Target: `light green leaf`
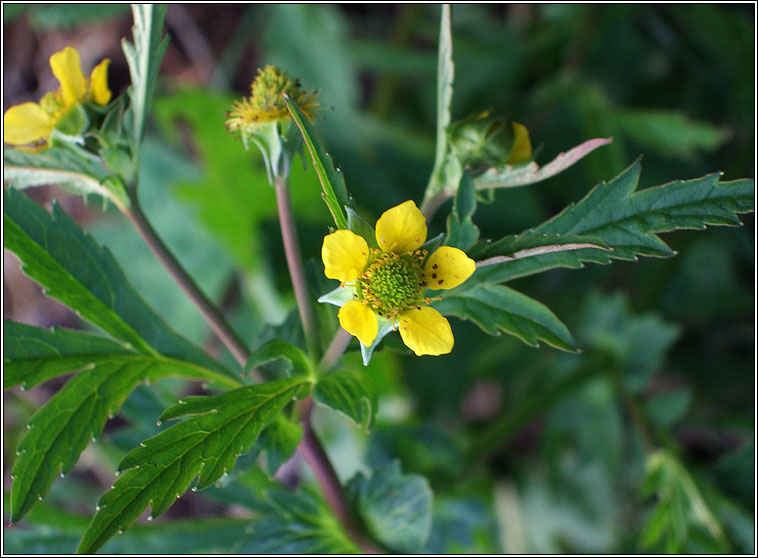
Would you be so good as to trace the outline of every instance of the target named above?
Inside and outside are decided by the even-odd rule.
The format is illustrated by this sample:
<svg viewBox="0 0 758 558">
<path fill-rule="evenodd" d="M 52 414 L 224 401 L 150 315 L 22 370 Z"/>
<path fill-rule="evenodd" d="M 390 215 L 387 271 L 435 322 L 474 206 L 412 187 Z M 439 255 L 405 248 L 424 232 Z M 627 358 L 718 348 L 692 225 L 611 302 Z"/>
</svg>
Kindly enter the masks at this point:
<svg viewBox="0 0 758 558">
<path fill-rule="evenodd" d="M 507 165 L 503 167 L 491 168 L 475 179 L 476 190 L 482 190 L 494 188 L 508 188 L 533 184 L 554 176 L 573 165 L 581 159 L 599 147 L 611 143 L 612 138 L 596 138 L 587 141 L 571 149 L 567 152 L 561 153 L 548 163 L 540 167 L 535 161 L 523 164 Z"/>
<path fill-rule="evenodd" d="M 370 534 L 378 541 L 392 550 L 401 553 L 415 553 L 420 551 L 426 543 L 431 529 L 433 495 L 427 480 L 419 475 L 404 475 L 401 470 L 397 461 L 374 471 L 370 479 L 366 479 L 360 472 L 350 482 L 347 489 L 355 508 Z"/>
<path fill-rule="evenodd" d="M 447 293 L 442 300 L 432 305 L 442 313 L 473 321 L 486 332 L 492 335 L 499 335 L 501 330 L 512 334 L 531 346 L 539 346 L 539 341 L 543 341 L 554 347 L 569 351 L 577 350 L 574 339 L 565 325 L 544 305 L 508 287 L 496 285 L 478 285 L 464 290 L 454 289 Z"/>
<path fill-rule="evenodd" d="M 169 41 L 168 37 L 163 35 L 163 27 L 166 10 L 166 5 L 150 4 L 132 4 L 134 24 L 132 29 L 134 44 L 122 38 L 122 47 L 129 69 L 132 82 L 129 91 L 131 105 L 134 159 L 139 160 L 139 152 L 144 134 L 146 119 L 151 107 L 157 78 L 161 62 Z"/>
<path fill-rule="evenodd" d="M 557 267 L 582 267 L 584 261 L 605 264 L 614 259 L 633 260 L 640 256 L 668 257 L 675 254 L 657 234 L 680 229 L 704 229 L 706 225 L 740 225 L 738 214 L 753 211 L 754 182 L 751 178 L 720 183 L 720 172 L 692 180 L 678 181 L 636 192 L 640 170 L 639 160 L 609 182 L 597 185 L 578 204 L 571 204 L 561 213 L 537 228 L 525 232 L 523 236 L 546 234 L 575 235 L 592 237 L 605 243 L 612 251 L 582 248 L 573 250 L 543 253 L 535 252 L 526 258 L 497 262 L 493 265 L 480 267 L 466 284 L 469 288 L 481 282 L 497 283 Z"/>
<path fill-rule="evenodd" d="M 5 193 L 4 236 L 5 246 L 21 260 L 24 272 L 43 287 L 47 295 L 55 298 L 132 349 L 145 354 L 160 354 L 185 360 L 234 377 L 235 376 L 183 338 L 171 331 L 162 319 L 150 309 L 130 284 L 110 252 L 96 243 L 90 235 L 81 230 L 73 220 L 54 203 L 52 216 L 25 195 L 9 189 Z"/>
<path fill-rule="evenodd" d="M 353 205 L 347 191 L 341 170 L 335 168 L 332 158 L 325 150 L 313 126 L 294 101 L 285 93 L 284 97 L 288 108 L 303 137 L 305 143 L 310 153 L 315 171 L 319 178 L 323 189 L 322 196 L 333 217 L 335 223 L 339 229 L 347 229 L 348 225 L 345 208 Z"/>
<path fill-rule="evenodd" d="M 310 490 L 302 489 L 295 493 L 273 488 L 266 493 L 272 506 L 271 511 L 251 523 L 252 533 L 240 550 L 241 553 L 262 555 L 273 554 L 307 555 L 330 554 L 360 554 L 360 550 L 345 533 L 339 522 L 319 496 Z"/>
<path fill-rule="evenodd" d="M 637 109 L 627 108 L 618 110 L 615 115 L 617 124 L 626 135 L 637 143 L 658 153 L 663 156 L 676 157 L 686 160 L 692 160 L 700 150 L 707 151 L 713 151 L 726 141 L 728 135 L 725 130 L 716 127 L 709 123 L 690 119 L 685 114 L 676 111 L 656 109 Z"/>
<path fill-rule="evenodd" d="M 188 415 L 195 415 L 143 442 L 124 457 L 117 470 L 124 472 L 109 491 L 100 499 L 97 512 L 83 537 L 76 552 L 93 553 L 115 534 L 128 528 L 144 509 L 150 506 L 152 518 L 166 511 L 197 477 L 196 489 L 207 487 L 233 468 L 238 456 L 250 451 L 262 430 L 278 415 L 287 403 L 307 393 L 308 381 L 299 377 L 253 386 L 247 386 L 210 397 L 190 397 L 164 412 L 162 420 Z"/>
<path fill-rule="evenodd" d="M 263 453 L 265 470 L 269 477 L 273 477 L 283 463 L 292 457 L 298 446 L 302 437 L 303 429 L 301 425 L 289 420 L 282 415 L 278 415 L 267 428 L 263 429 L 255 446 Z"/>
<path fill-rule="evenodd" d="M 701 528 L 713 539 L 723 544 L 724 540 L 723 530 L 713 511 L 709 508 L 694 481 L 688 472 L 675 456 L 664 450 L 660 450 L 648 456 L 646 464 L 646 476 L 643 482 L 643 496 L 655 495 L 657 499 L 655 507 L 649 516 L 642 531 L 642 547 L 649 549 L 654 547 L 663 540 L 667 553 L 680 553 L 688 539 L 688 534 L 692 529 Z"/>
<path fill-rule="evenodd" d="M 452 55 L 451 11 L 450 4 L 442 4 L 441 9 L 441 14 L 438 50 L 437 85 L 437 120 L 435 158 L 433 168 L 424 198 L 425 203 L 439 193 L 447 184 L 447 174 L 445 170 L 448 157 L 448 146 L 447 129 L 451 120 L 451 113 L 450 109 L 453 92 L 454 66 Z M 457 180 L 452 186 L 457 185 Z"/>
<path fill-rule="evenodd" d="M 472 217 L 476 209 L 476 194 L 470 172 L 467 168 L 464 172 L 454 199 L 452 210 L 447 219 L 447 233 L 446 245 L 456 247 L 462 250 L 466 251 L 474 245 L 479 237 L 479 228 L 472 222 Z"/>
<path fill-rule="evenodd" d="M 128 197 L 124 189 L 116 182 L 107 179 L 108 173 L 99 165 L 78 155 L 69 149 L 58 147 L 51 147 L 40 153 L 29 153 L 13 149 L 4 149 L 4 178 L 11 188 L 21 189 L 44 185 L 56 184 L 71 194 L 80 195 L 96 194 L 110 200 L 121 210 L 129 207 Z"/>
<path fill-rule="evenodd" d="M 321 378 L 314 387 L 313 396 L 314 401 L 342 413 L 360 426 L 368 430 L 373 426 L 377 403 L 370 377 L 362 371 L 346 369 L 340 369 Z"/>
</svg>

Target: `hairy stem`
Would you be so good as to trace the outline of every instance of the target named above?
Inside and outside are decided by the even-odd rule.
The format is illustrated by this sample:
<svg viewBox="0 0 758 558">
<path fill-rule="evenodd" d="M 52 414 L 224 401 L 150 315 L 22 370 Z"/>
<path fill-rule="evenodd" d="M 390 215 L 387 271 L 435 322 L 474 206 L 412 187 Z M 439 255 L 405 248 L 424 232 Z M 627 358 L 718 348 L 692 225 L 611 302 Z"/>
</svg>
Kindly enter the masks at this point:
<svg viewBox="0 0 758 558">
<path fill-rule="evenodd" d="M 135 188 L 132 195 L 131 207 L 124 212 L 152 252 L 168 271 L 176 282 L 196 306 L 203 316 L 208 325 L 230 351 L 239 363 L 244 366 L 250 354 L 245 344 L 229 325 L 221 313 L 200 289 L 179 262 L 160 238 L 144 214 L 138 202 Z"/>
<path fill-rule="evenodd" d="M 297 303 L 299 313 L 305 336 L 307 348 L 313 358 L 318 358 L 319 352 L 314 314 L 309 295 L 301 258 L 295 227 L 288 184 L 286 178 L 279 176 L 274 176 L 275 187 L 280 225 L 287 263 Z"/>
</svg>

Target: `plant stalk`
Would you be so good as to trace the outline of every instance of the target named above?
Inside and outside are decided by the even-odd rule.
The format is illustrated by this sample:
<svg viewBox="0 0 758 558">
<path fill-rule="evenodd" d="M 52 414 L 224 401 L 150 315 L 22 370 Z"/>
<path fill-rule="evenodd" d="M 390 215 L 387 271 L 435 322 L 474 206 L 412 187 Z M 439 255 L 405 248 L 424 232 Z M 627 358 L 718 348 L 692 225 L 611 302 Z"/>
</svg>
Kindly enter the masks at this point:
<svg viewBox="0 0 758 558">
<path fill-rule="evenodd" d="M 199 288 L 180 263 L 160 238 L 143 212 L 139 204 L 135 187 L 131 196 L 131 207 L 124 212 L 149 248 L 171 275 L 176 282 L 200 311 L 208 325 L 230 351 L 236 360 L 244 367 L 246 363 L 250 353 L 245 344 L 229 325 L 221 313 L 216 307 Z"/>
<path fill-rule="evenodd" d="M 289 189 L 286 177 L 276 175 L 274 179 L 280 225 L 287 263 L 297 303 L 299 313 L 305 336 L 308 351 L 314 359 L 319 357 L 319 347 L 316 332 L 316 327 L 313 309 L 311 305 L 296 233 Z"/>
</svg>

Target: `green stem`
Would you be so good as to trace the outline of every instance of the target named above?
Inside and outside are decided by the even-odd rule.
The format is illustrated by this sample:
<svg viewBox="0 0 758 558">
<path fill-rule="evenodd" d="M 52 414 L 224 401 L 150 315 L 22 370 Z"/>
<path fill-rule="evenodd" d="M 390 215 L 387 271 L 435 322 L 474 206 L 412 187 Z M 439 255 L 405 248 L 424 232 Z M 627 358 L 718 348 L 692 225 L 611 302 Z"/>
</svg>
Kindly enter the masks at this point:
<svg viewBox="0 0 758 558">
<path fill-rule="evenodd" d="M 592 365 L 560 380 L 548 388 L 544 389 L 522 401 L 516 408 L 510 409 L 500 418 L 494 420 L 492 425 L 476 436 L 476 442 L 469 452 L 469 463 L 474 463 L 489 458 L 509 441 L 514 436 L 520 432 L 531 422 L 561 399 L 569 395 L 593 379 L 607 373 L 606 369 L 602 366 Z"/>
<path fill-rule="evenodd" d="M 285 253 L 289 271 L 305 336 L 307 348 L 313 358 L 318 358 L 320 352 L 317 340 L 315 318 L 309 295 L 296 233 L 287 178 L 277 175 L 274 180 L 280 224 Z"/>
<path fill-rule="evenodd" d="M 164 266 L 187 296 L 191 299 L 213 331 L 230 351 L 239 363 L 244 366 L 250 353 L 245 344 L 228 324 L 222 314 L 200 289 L 160 238 L 144 214 L 139 204 L 135 188 L 131 188 L 131 207 L 125 210 L 125 214 L 153 253 Z"/>
</svg>

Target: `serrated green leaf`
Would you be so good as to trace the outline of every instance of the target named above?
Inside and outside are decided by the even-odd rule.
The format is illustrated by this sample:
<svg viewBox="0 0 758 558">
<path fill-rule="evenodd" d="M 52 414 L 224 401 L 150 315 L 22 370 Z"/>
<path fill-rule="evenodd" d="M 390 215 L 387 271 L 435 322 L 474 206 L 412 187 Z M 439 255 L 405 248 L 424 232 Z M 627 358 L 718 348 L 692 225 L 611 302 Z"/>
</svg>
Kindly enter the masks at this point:
<svg viewBox="0 0 758 558">
<path fill-rule="evenodd" d="M 55 327 L 50 330 L 5 320 L 3 331 L 4 359 L 3 389 L 19 385 L 26 390 L 50 379 L 87 366 L 95 360 L 106 360 L 115 355 L 132 355 L 134 351 L 115 341 L 104 337 Z"/>
<path fill-rule="evenodd" d="M 246 518 L 195 518 L 190 520 L 176 520 L 135 526 L 128 532 L 109 541 L 103 549 L 103 554 L 131 554 L 137 549 L 144 554 L 202 553 L 213 554 L 239 552 L 244 542 L 250 535 L 250 520 Z M 75 550 L 77 543 L 90 521 L 88 516 L 71 513 L 41 502 L 26 516 L 23 524 L 6 531 L 4 537 L 4 552 L 11 554 L 72 554 Z"/>
<path fill-rule="evenodd" d="M 285 94 L 284 98 L 291 115 L 300 131 L 311 155 L 314 169 L 321 183 L 323 191 L 322 196 L 334 219 L 336 226 L 340 229 L 347 229 L 348 225 L 345 208 L 353 205 L 347 191 L 341 170 L 335 168 L 332 158 L 325 150 L 313 126 L 294 101 Z"/>
<path fill-rule="evenodd" d="M 240 551 L 249 554 L 295 554 L 307 555 L 330 554 L 360 554 L 360 550 L 345 533 L 339 522 L 319 496 L 310 490 L 302 489 L 295 493 L 273 488 L 266 493 L 272 507 L 271 511 L 251 523 L 252 533 Z"/>
<path fill-rule="evenodd" d="M 173 418 L 189 414 L 196 415 L 148 439 L 126 455 L 117 469 L 124 472 L 109 491 L 99 501 L 99 509 L 81 540 L 77 553 L 93 553 L 118 532 L 129 528 L 133 521 L 149 506 L 153 518 L 166 511 L 180 495 L 184 493 L 197 476 L 197 489 L 208 486 L 233 468 L 238 456 L 250 451 L 260 433 L 292 399 L 303 395 L 309 383 L 300 376 L 259 385 L 247 386 L 210 397 L 191 397 L 166 411 L 163 418 Z"/>
<path fill-rule="evenodd" d="M 282 415 L 278 415 L 267 428 L 262 431 L 255 446 L 263 453 L 263 465 L 269 477 L 273 477 L 281 466 L 292 457 L 298 446 L 302 437 L 303 429 L 301 425 L 289 420 Z"/>
<path fill-rule="evenodd" d="M 96 194 L 110 200 L 122 210 L 129 207 L 129 200 L 125 191 L 105 182 L 108 175 L 105 169 L 90 160 L 80 156 L 69 149 L 58 147 L 51 147 L 40 153 L 30 153 L 12 149 L 4 149 L 4 178 L 11 188 L 21 189 L 44 185 L 56 184 L 66 191 L 75 195 L 83 195 Z"/>
<path fill-rule="evenodd" d="M 414 553 L 420 551 L 426 543 L 431 529 L 433 495 L 427 480 L 419 475 L 404 475 L 396 461 L 380 469 L 375 470 L 368 480 L 360 472 L 350 482 L 347 489 L 355 508 L 368 531 L 375 539 L 394 551 L 404 553 Z"/>
<path fill-rule="evenodd" d="M 753 211 L 754 182 L 751 178 L 720 183 L 719 172 L 693 180 L 677 181 L 636 192 L 641 165 L 639 159 L 611 181 L 597 185 L 579 203 L 569 205 L 565 210 L 539 227 L 525 232 L 523 236 L 543 234 L 575 235 L 592 237 L 604 242 L 612 250 L 584 249 L 543 253 L 536 252 L 525 258 L 498 262 L 493 265 L 481 266 L 467 283 L 469 287 L 481 282 L 496 283 L 558 267 L 582 267 L 584 262 L 607 264 L 613 259 L 633 260 L 640 256 L 668 257 L 675 254 L 657 234 L 680 229 L 703 229 L 707 225 L 740 225 L 738 214 Z"/>
<path fill-rule="evenodd" d="M 295 375 L 302 375 L 308 377 L 312 377 L 314 373 L 313 365 L 310 359 L 301 348 L 291 343 L 277 339 L 270 341 L 253 351 L 246 364 L 245 369 L 248 372 L 258 366 L 265 364 L 274 360 L 283 359 L 289 362 Z"/>
<path fill-rule="evenodd" d="M 199 365 L 234 377 L 235 376 L 186 340 L 169 329 L 161 317 L 151 310 L 130 284 L 109 250 L 98 245 L 90 235 L 81 230 L 71 218 L 54 203 L 52 215 L 24 195 L 13 190 L 6 190 L 4 198 L 4 238 L 5 246 L 21 260 L 24 272 L 42 286 L 47 294 L 65 304 L 82 316 L 131 348 L 146 354 L 161 354 L 192 362 Z"/>
<path fill-rule="evenodd" d="M 362 371 L 347 369 L 340 369 L 321 378 L 314 387 L 313 396 L 314 401 L 342 413 L 363 428 L 368 429 L 372 428 L 376 409 L 376 399 L 370 377 Z"/>
<path fill-rule="evenodd" d="M 472 217 L 476 209 L 476 194 L 470 172 L 467 168 L 464 172 L 454 199 L 452 210 L 447 219 L 447 233 L 446 245 L 456 247 L 462 250 L 466 251 L 474 245 L 479 237 L 479 228 L 472 222 Z"/>
<path fill-rule="evenodd" d="M 5 368 L 21 383 L 35 381 L 54 371 L 60 373 L 82 369 L 75 376 L 32 416 L 28 424 L 28 431 L 19 444 L 12 474 L 14 481 L 11 488 L 11 521 L 17 521 L 41 498 L 46 495 L 58 474 L 66 474 L 73 468 L 84 448 L 102 432 L 107 419 L 114 415 L 134 388 L 141 382 L 153 382 L 166 377 L 180 377 L 210 381 L 230 381 L 224 376 L 192 364 L 156 355 L 123 354 L 123 350 L 110 354 L 98 352 L 91 355 L 54 353 L 67 350 L 66 343 L 74 339 L 74 332 L 52 332 L 39 328 L 24 328 L 23 332 L 27 339 L 36 333 L 37 343 L 27 345 L 26 357 L 5 362 Z M 78 352 L 86 345 L 97 345 L 89 339 L 77 339 L 70 347 Z M 104 344 L 100 343 L 97 349 L 102 351 Z M 48 341 L 56 345 L 45 345 Z"/>
<path fill-rule="evenodd" d="M 132 4 L 134 24 L 132 29 L 134 44 L 122 38 L 122 47 L 129 69 L 132 83 L 129 89 L 130 105 L 134 158 L 139 160 L 138 154 L 143 139 L 146 120 L 152 103 L 157 78 L 162 58 L 168 45 L 168 37 L 163 35 L 163 27 L 166 10 L 166 5 L 142 4 Z"/>
<path fill-rule="evenodd" d="M 512 334 L 531 346 L 539 346 L 539 341 L 543 341 L 554 347 L 569 351 L 575 351 L 576 347 L 573 337 L 565 325 L 544 305 L 508 287 L 497 285 L 477 285 L 472 288 L 461 290 L 454 289 L 447 293 L 441 301 L 432 304 L 441 314 L 452 315 L 472 321 L 491 335 L 499 335 L 501 330 Z"/>
</svg>

